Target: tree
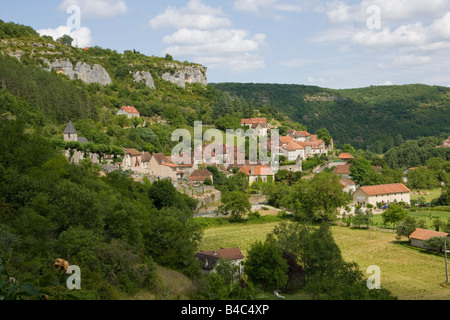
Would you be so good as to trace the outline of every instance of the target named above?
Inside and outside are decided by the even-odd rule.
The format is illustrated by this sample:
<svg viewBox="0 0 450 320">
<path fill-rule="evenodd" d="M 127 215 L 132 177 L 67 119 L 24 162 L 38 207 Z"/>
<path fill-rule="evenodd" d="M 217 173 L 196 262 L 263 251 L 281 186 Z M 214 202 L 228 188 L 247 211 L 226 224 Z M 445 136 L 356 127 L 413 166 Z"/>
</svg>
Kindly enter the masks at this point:
<svg viewBox="0 0 450 320">
<path fill-rule="evenodd" d="M 245 216 L 251 210 L 252 206 L 248 198 L 244 193 L 237 191 L 232 191 L 224 194 L 221 199 L 221 204 L 218 209 L 219 213 L 226 216 L 229 215 L 235 220 L 242 220 Z"/>
<path fill-rule="evenodd" d="M 356 153 L 356 151 L 354 147 L 349 144 L 344 144 L 342 148 L 342 152 L 345 153 L 349 153 L 353 155 L 357 154 Z"/>
<path fill-rule="evenodd" d="M 66 35 L 64 35 L 56 40 L 57 41 L 69 46 L 71 46 L 74 40 L 70 35 L 64 34 Z"/>
<path fill-rule="evenodd" d="M 413 217 L 408 216 L 398 225 L 397 232 L 397 238 L 406 237 L 411 241 L 410 237 L 413 232 L 418 228 L 418 224 L 417 220 Z"/>
<path fill-rule="evenodd" d="M 323 128 L 318 131 L 318 138 L 323 140 L 328 147 L 331 143 L 332 138 L 329 132 L 326 128 Z"/>
<path fill-rule="evenodd" d="M 300 180 L 292 187 L 292 191 L 288 194 L 284 201 L 285 207 L 293 209 L 297 218 L 306 221 L 330 221 L 336 218 L 338 208 L 347 204 L 348 200 L 346 194 L 343 192 L 339 177 L 331 173 L 324 172 L 316 175 L 311 180 Z"/>
<path fill-rule="evenodd" d="M 393 228 L 395 229 L 395 225 L 400 221 L 406 218 L 408 213 L 400 205 L 393 203 L 389 204 L 389 209 L 384 212 L 383 212 L 382 216 L 384 224 L 391 223 L 393 224 Z"/>
<path fill-rule="evenodd" d="M 408 179 L 408 187 L 415 189 L 430 189 L 434 188 L 439 187 L 440 184 L 438 180 L 434 171 L 428 168 L 424 167 L 420 167 L 416 169 L 409 171 L 407 175 Z"/>
<path fill-rule="evenodd" d="M 246 272 L 253 283 L 261 285 L 263 290 L 267 288 L 274 289 L 284 288 L 287 283 L 288 278 L 287 274 L 288 270 L 288 266 L 287 262 L 283 257 L 283 251 L 272 241 L 268 241 L 262 242 L 260 241 L 253 244 L 252 245 L 248 253 L 244 266 Z"/>
<path fill-rule="evenodd" d="M 351 175 L 353 179 L 357 184 L 362 185 L 366 182 L 368 173 L 373 169 L 371 164 L 368 160 L 363 157 L 358 157 L 355 159 L 353 159 L 352 163 L 353 163 L 351 167 L 350 168 Z"/>
</svg>

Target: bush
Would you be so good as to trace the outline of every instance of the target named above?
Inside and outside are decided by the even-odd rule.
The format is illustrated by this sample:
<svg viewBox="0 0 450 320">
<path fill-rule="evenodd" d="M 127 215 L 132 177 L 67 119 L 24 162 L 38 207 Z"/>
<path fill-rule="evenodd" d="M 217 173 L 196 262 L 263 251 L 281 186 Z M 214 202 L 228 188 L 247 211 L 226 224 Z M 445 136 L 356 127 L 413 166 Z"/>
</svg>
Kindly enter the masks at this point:
<svg viewBox="0 0 450 320">
<path fill-rule="evenodd" d="M 248 220 L 257 220 L 261 218 L 261 214 L 257 211 L 253 211 L 255 212 L 250 212 L 248 215 Z"/>
</svg>

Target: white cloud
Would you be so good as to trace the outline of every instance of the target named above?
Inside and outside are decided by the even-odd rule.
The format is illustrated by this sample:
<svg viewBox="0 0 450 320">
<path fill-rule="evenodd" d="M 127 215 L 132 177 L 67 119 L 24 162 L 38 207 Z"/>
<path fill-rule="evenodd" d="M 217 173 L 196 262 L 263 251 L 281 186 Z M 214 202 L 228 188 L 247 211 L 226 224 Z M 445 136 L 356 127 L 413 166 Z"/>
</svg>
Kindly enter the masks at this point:
<svg viewBox="0 0 450 320">
<path fill-rule="evenodd" d="M 164 36 L 162 42 L 168 45 L 163 54 L 168 53 L 176 57 L 183 57 L 205 65 L 211 69 L 221 69 L 241 72 L 258 69 L 265 68 L 264 58 L 259 53 L 266 40 L 265 34 L 251 34 L 249 31 L 233 27 L 233 23 L 223 12 L 220 8 L 214 8 L 203 4 L 201 0 L 191 0 L 184 8 L 169 7 L 162 13 L 150 20 L 149 25 L 153 28 L 171 28 L 177 30 Z"/>
<path fill-rule="evenodd" d="M 80 7 L 82 16 L 82 18 L 111 18 L 128 13 L 129 9 L 125 1 L 121 0 L 63 0 L 59 7 L 60 10 L 65 12 L 69 6 L 75 5 Z"/>
<path fill-rule="evenodd" d="M 415 66 L 432 62 L 432 58 L 429 56 L 416 56 L 411 54 L 411 55 L 400 56 L 395 58 L 393 62 L 393 66 L 411 66 L 411 65 Z"/>
<path fill-rule="evenodd" d="M 277 0 L 236 0 L 234 3 L 234 9 L 238 11 L 256 14 L 260 12 L 263 8 L 268 8 L 276 4 Z"/>
<path fill-rule="evenodd" d="M 42 29 L 37 31 L 41 36 L 45 35 L 50 36 L 55 40 L 56 40 L 66 34 L 71 36 L 74 40 L 72 45 L 80 47 L 87 47 L 91 45 L 92 41 L 91 31 L 88 27 L 83 27 L 77 30 L 72 30 L 66 26 L 61 26 L 56 28 Z"/>
<path fill-rule="evenodd" d="M 393 84 L 393 82 L 392 82 L 388 80 L 388 81 L 385 82 L 381 85 L 384 86 L 392 86 Z"/>
<path fill-rule="evenodd" d="M 401 26 L 392 32 L 391 32 L 390 28 L 385 28 L 381 31 L 377 31 L 366 29 L 357 33 L 352 37 L 353 41 L 361 45 L 372 47 L 395 47 L 415 45 L 423 45 L 427 43 L 428 37 L 428 30 L 420 23 L 416 23 L 409 25 Z"/>
<path fill-rule="evenodd" d="M 279 20 L 284 18 L 281 16 L 275 12 L 288 13 L 299 13 L 304 11 L 304 7 L 306 7 L 308 1 L 303 0 L 299 0 L 286 2 L 281 2 L 277 0 L 235 0 L 234 4 L 234 8 L 236 11 L 248 13 L 256 15 L 266 15 Z"/>
</svg>

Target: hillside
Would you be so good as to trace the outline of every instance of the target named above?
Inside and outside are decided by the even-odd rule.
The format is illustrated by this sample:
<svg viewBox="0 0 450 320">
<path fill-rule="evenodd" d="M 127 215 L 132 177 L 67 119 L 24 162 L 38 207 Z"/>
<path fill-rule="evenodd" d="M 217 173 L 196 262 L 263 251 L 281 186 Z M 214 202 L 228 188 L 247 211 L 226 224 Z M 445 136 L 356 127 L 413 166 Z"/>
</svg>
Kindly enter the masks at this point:
<svg viewBox="0 0 450 320">
<path fill-rule="evenodd" d="M 369 147 L 376 152 L 386 151 L 393 146 L 394 139 L 401 135 L 402 139 L 416 139 L 423 136 L 437 136 L 450 134 L 450 88 L 423 85 L 385 86 L 373 86 L 368 88 L 341 90 L 335 90 L 311 86 L 298 85 L 221 83 L 211 85 L 236 97 L 242 97 L 256 106 L 270 106 L 287 115 L 294 121 L 304 124 L 313 132 L 325 127 L 329 130 L 338 145 L 349 143 L 359 148 Z"/>
</svg>

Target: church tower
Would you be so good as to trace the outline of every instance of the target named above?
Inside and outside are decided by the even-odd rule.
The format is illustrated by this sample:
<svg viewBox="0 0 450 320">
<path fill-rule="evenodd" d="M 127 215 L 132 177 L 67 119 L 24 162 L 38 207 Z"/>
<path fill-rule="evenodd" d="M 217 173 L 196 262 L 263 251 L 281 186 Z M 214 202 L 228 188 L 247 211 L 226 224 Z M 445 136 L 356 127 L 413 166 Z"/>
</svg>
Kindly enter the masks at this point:
<svg viewBox="0 0 450 320">
<path fill-rule="evenodd" d="M 77 131 L 71 121 L 69 123 L 63 133 L 64 135 L 64 141 L 67 142 L 72 142 L 70 141 L 77 142 L 78 140 Z"/>
</svg>

